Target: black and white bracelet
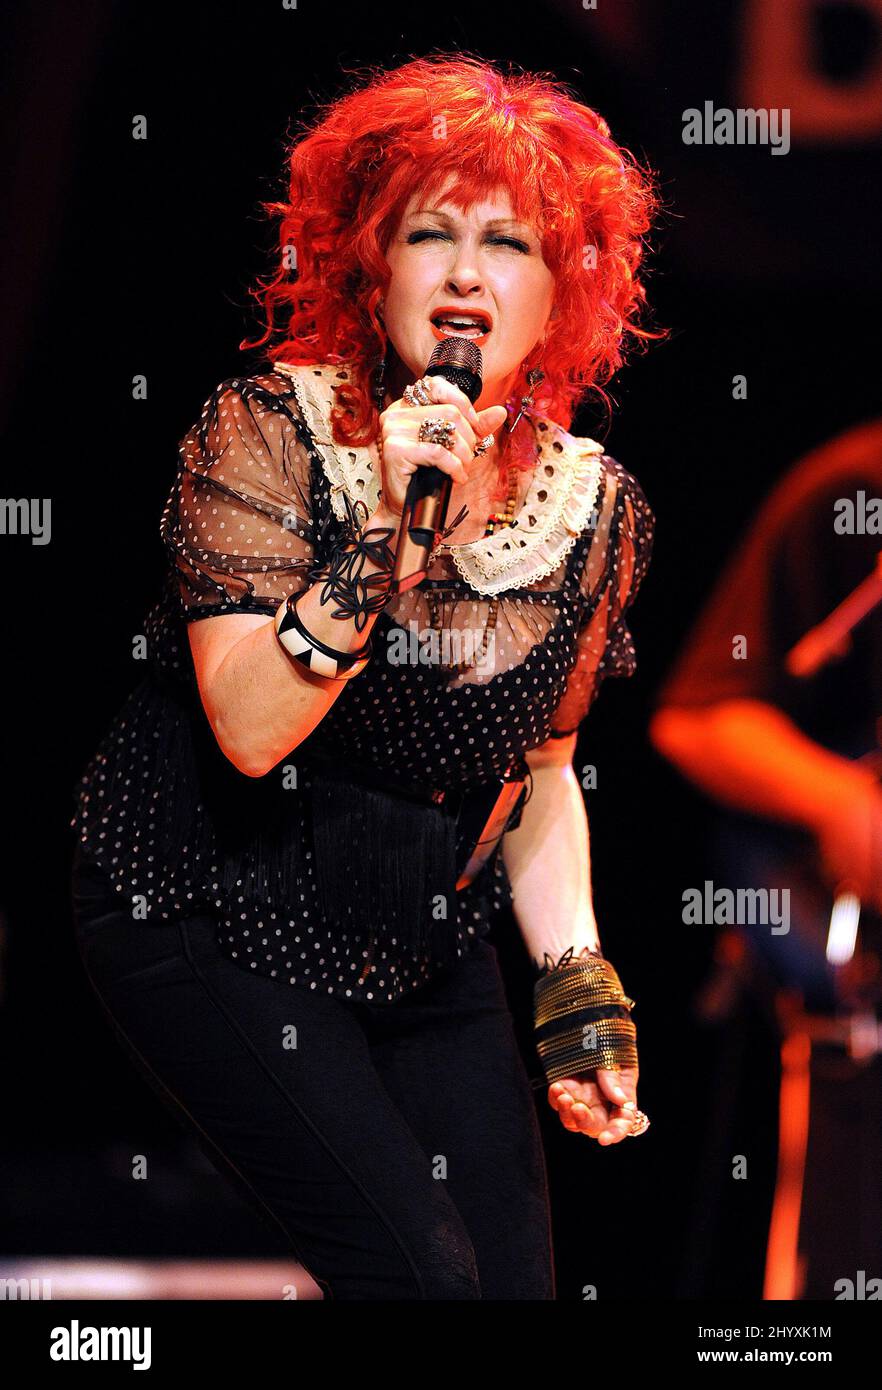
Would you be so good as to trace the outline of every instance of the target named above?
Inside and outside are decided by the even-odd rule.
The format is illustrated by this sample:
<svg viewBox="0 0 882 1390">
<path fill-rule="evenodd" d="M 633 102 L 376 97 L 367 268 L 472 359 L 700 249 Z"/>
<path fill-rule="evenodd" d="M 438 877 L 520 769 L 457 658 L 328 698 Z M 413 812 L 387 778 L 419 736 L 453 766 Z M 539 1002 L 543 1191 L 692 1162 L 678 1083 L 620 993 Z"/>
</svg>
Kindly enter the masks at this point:
<svg viewBox="0 0 882 1390">
<path fill-rule="evenodd" d="M 345 680 L 360 674 L 368 664 L 372 653 L 372 643 L 370 639 L 360 650 L 353 652 L 342 652 L 334 649 L 322 642 L 307 630 L 296 609 L 296 601 L 301 595 L 292 593 L 281 603 L 276 613 L 274 621 L 276 634 L 285 651 L 313 674 L 329 679 Z"/>
<path fill-rule="evenodd" d="M 389 586 L 394 564 L 394 553 L 389 544 L 395 532 L 390 528 L 374 527 L 366 530 L 359 524 L 358 507 L 366 509 L 364 502 L 353 504 L 344 492 L 346 519 L 327 562 L 311 569 L 309 579 L 322 582 L 318 597 L 322 606 L 332 602 L 331 616 L 339 620 L 353 620 L 357 633 L 362 631 L 371 615 L 378 613 L 389 599 Z M 312 673 L 328 679 L 349 680 L 364 670 L 372 654 L 371 638 L 358 652 L 342 652 L 329 646 L 309 632 L 296 609 L 297 593 L 284 600 L 277 611 L 275 621 L 276 634 L 286 651 Z M 366 560 L 376 568 L 365 573 Z"/>
</svg>

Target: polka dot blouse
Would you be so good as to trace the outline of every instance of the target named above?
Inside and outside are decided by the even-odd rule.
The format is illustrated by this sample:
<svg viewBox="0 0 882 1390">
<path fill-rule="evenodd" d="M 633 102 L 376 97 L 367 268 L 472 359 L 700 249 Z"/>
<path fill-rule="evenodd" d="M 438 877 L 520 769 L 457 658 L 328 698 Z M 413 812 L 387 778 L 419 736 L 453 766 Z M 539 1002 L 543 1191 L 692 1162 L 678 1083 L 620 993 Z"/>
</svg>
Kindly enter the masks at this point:
<svg viewBox="0 0 882 1390">
<path fill-rule="evenodd" d="M 319 912 L 310 808 L 311 774 L 297 747 L 262 779 L 243 775 L 220 753 L 201 705 L 187 639 L 187 624 L 230 613 L 274 614 L 283 598 L 307 588 L 344 522 L 343 492 L 373 508 L 379 485 L 368 451 L 335 443 L 329 424 L 335 389 L 349 377 L 346 366 L 276 364 L 261 374 L 225 380 L 210 394 L 199 419 L 180 442 L 177 474 L 160 524 L 169 562 L 164 590 L 146 618 L 149 671 L 114 719 L 76 787 L 72 826 L 144 926 L 207 910 L 216 919 L 218 947 L 245 970 L 343 998 L 389 1003 L 424 983 L 441 964 L 429 951 L 418 955 L 392 934 L 368 947 L 357 930 L 332 929 Z M 637 481 L 593 441 L 573 437 L 550 420 L 532 414 L 518 427 L 534 434 L 536 464 L 517 522 L 482 540 L 435 549 L 426 581 L 389 601 L 374 626 L 374 656 L 363 673 L 349 682 L 307 742 L 413 783 L 456 789 L 475 787 L 524 765 L 524 753 L 579 728 L 607 675 L 631 676 L 637 663 L 626 616 L 649 564 L 655 518 Z M 494 912 L 512 901 L 500 853 L 457 897 L 446 925 L 453 959 L 489 930 Z"/>
</svg>

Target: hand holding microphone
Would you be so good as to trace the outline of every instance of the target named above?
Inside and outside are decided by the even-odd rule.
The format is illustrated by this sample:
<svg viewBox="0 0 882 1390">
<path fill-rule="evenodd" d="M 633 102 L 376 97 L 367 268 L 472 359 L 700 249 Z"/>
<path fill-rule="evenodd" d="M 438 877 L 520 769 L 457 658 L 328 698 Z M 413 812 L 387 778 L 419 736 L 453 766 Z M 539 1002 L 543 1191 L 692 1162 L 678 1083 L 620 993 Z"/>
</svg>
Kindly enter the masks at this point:
<svg viewBox="0 0 882 1390">
<path fill-rule="evenodd" d="M 481 353 L 470 340 L 451 337 L 436 346 L 425 375 L 425 388 L 431 399 L 428 405 L 413 405 L 401 398 L 380 414 L 383 474 L 381 503 L 375 516 L 386 518 L 386 524 L 401 521 L 392 592 L 404 591 L 420 581 L 424 574 L 435 537 L 443 527 L 452 483 L 465 484 L 476 466 L 475 449 L 483 438 L 499 429 L 508 415 L 502 404 L 476 411 L 472 403 L 481 392 Z M 443 420 L 451 424 L 449 446 L 420 439 L 418 434 L 427 420 Z"/>
</svg>

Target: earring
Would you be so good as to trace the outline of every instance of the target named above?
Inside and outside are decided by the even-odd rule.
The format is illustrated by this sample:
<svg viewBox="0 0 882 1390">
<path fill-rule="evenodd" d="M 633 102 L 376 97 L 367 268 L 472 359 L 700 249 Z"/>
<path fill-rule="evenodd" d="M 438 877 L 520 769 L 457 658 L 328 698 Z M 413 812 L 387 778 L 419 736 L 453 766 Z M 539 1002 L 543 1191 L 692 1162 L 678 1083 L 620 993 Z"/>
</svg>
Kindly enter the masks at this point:
<svg viewBox="0 0 882 1390">
<path fill-rule="evenodd" d="M 376 376 L 373 390 L 374 398 L 376 402 L 378 411 L 382 413 L 386 387 L 385 379 L 386 361 L 385 355 L 380 361 L 375 370 Z"/>
<path fill-rule="evenodd" d="M 532 409 L 534 402 L 534 392 L 545 378 L 545 373 L 538 367 L 527 372 L 528 395 L 521 397 L 521 408 L 509 429 L 509 434 L 513 431 L 526 411 Z"/>
</svg>

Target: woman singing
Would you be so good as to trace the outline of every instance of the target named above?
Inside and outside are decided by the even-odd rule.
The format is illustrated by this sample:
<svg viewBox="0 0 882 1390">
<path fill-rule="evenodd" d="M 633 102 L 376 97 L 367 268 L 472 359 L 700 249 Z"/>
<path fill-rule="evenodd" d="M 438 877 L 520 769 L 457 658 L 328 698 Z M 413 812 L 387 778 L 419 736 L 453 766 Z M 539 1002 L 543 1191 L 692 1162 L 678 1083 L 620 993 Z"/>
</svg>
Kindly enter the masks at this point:
<svg viewBox="0 0 882 1390">
<path fill-rule="evenodd" d="M 537 1076 L 565 1128 L 609 1145 L 644 1131 L 631 1004 L 601 947 L 591 899 L 588 823 L 572 761 L 578 728 L 606 675 L 631 675 L 636 661 L 625 615 L 649 563 L 653 516 L 638 482 L 596 442 L 567 433 L 576 407 L 621 365 L 624 339 L 657 337 L 639 326 L 641 244 L 657 205 L 649 177 L 612 138 L 604 120 L 548 77 L 505 73 L 477 59 L 440 55 L 371 77 L 328 108 L 292 146 L 286 199 L 270 206 L 279 219 L 279 264 L 257 291 L 272 345 L 250 373 L 220 383 L 185 437 L 161 529 L 170 560 L 165 591 L 146 621 L 150 671 L 117 717 L 78 786 L 73 884 L 77 943 L 89 978 L 132 1061 L 224 1171 L 279 1228 L 326 1296 L 335 1299 L 553 1299 L 554 1286 L 545 1167 L 532 1095 L 488 932 L 497 909 L 510 905 L 535 969 Z M 425 576 L 407 587 L 393 575 L 410 478 L 430 467 L 450 477 L 447 523 L 434 530 Z M 481 369 L 479 395 L 426 367 L 448 341 Z"/>
</svg>

